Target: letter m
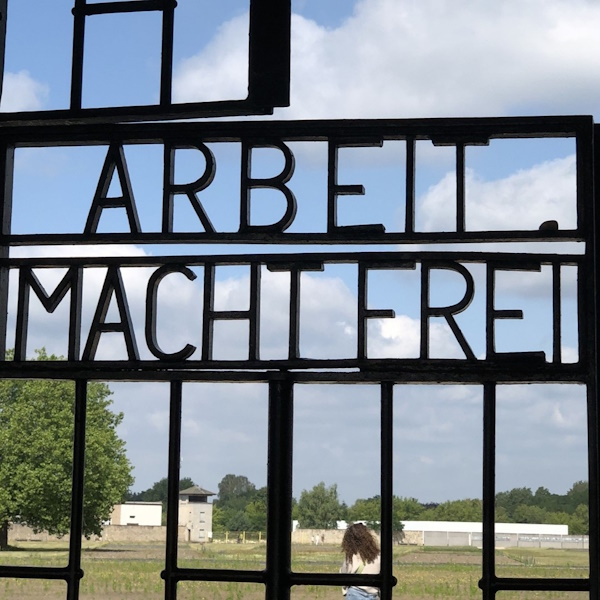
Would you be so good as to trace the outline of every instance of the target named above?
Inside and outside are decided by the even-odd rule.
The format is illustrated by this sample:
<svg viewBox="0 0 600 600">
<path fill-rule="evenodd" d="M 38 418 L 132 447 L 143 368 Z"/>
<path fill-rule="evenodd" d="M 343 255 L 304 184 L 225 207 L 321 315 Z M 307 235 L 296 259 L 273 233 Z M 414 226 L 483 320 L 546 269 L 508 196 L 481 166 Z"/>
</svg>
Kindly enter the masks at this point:
<svg viewBox="0 0 600 600">
<path fill-rule="evenodd" d="M 49 295 L 34 273 L 32 268 L 24 266 L 20 268 L 14 357 L 15 361 L 26 361 L 28 324 L 29 318 L 29 304 L 30 290 L 33 290 L 47 312 L 52 314 L 68 292 L 71 290 L 70 305 L 68 353 L 68 361 L 78 360 L 79 354 L 81 318 L 82 278 L 82 267 L 71 267 L 51 294 Z"/>
</svg>

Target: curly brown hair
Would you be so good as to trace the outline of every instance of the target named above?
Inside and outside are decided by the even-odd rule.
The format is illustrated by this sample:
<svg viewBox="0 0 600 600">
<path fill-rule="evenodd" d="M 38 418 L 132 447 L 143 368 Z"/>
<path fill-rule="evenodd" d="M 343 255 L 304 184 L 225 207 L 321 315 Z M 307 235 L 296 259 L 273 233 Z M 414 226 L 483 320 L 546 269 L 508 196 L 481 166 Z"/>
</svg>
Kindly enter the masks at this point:
<svg viewBox="0 0 600 600">
<path fill-rule="evenodd" d="M 365 564 L 374 562 L 380 553 L 379 544 L 375 537 L 367 527 L 361 523 L 355 523 L 347 528 L 342 541 L 342 550 L 345 554 L 347 563 L 352 562 L 353 555 L 358 554 Z"/>
</svg>

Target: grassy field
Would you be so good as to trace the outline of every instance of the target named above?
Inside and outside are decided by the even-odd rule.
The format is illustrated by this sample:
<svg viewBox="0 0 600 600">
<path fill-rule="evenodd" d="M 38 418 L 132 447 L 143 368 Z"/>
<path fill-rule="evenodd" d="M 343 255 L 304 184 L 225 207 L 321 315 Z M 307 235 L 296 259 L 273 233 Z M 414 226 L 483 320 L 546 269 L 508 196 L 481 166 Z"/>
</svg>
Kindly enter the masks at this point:
<svg viewBox="0 0 600 600">
<path fill-rule="evenodd" d="M 159 544 L 144 544 L 136 545 L 92 543 L 85 545 L 82 558 L 85 575 L 81 584 L 81 600 L 158 600 L 164 598 L 163 584 L 160 575 L 164 559 L 164 547 Z M 399 582 L 394 591 L 394 598 L 416 600 L 481 598 L 478 582 L 481 574 L 481 551 L 470 548 L 423 548 L 398 546 L 394 552 L 394 572 Z M 588 577 L 588 553 L 583 551 L 547 549 L 514 549 L 497 551 L 497 575 L 508 577 Z M 179 549 L 179 564 L 184 567 L 242 569 L 264 569 L 265 544 L 218 544 L 206 545 L 182 544 Z M 180 585 L 178 596 L 181 600 L 258 600 L 264 598 L 264 589 L 261 585 L 244 583 L 185 582 Z M 63 582 L 16 579 L 0 579 L 0 599 L 5 600 L 65 600 L 67 587 Z M 0 554 L 0 564 L 7 565 L 63 566 L 67 560 L 66 545 L 55 544 L 23 543 L 11 551 Z M 298 572 L 337 572 L 342 558 L 338 546 L 293 546 L 293 569 Z M 291 591 L 293 600 L 342 600 L 339 587 L 302 586 Z M 502 600 L 528 600 L 532 598 L 570 600 L 584 600 L 588 595 L 580 593 L 519 592 L 499 594 Z"/>
</svg>

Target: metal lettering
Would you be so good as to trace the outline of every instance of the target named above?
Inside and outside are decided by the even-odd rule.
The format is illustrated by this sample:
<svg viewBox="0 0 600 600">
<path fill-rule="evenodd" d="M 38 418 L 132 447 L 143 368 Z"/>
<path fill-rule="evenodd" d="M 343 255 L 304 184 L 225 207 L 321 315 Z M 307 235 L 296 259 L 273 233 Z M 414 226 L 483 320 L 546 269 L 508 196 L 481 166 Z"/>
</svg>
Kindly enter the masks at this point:
<svg viewBox="0 0 600 600">
<path fill-rule="evenodd" d="M 28 330 L 30 289 L 33 290 L 47 312 L 53 313 L 69 290 L 71 292 L 68 355 L 68 360 L 77 360 L 79 356 L 81 317 L 82 271 L 81 267 L 71 267 L 57 286 L 52 294 L 48 295 L 45 289 L 31 268 L 23 267 L 19 273 L 19 287 L 15 343 L 14 358 L 17 362 L 26 360 L 27 337 Z"/>
<path fill-rule="evenodd" d="M 109 208 L 124 208 L 126 211 L 131 233 L 140 233 L 141 229 L 128 170 L 124 153 L 123 146 L 119 144 L 111 144 L 108 150 L 84 230 L 85 234 L 96 233 L 99 220 L 103 210 Z M 123 195 L 116 197 L 107 197 L 107 195 L 116 169 Z"/>
<path fill-rule="evenodd" d="M 92 322 L 86 345 L 84 349 L 82 359 L 86 361 L 94 360 L 101 334 L 109 332 L 119 332 L 123 334 L 129 359 L 139 361 L 139 356 L 127 299 L 119 267 L 111 266 L 108 269 L 97 307 Z M 107 323 L 105 319 L 114 294 L 121 320 L 117 322 Z"/>
<path fill-rule="evenodd" d="M 216 163 L 213 152 L 203 143 L 194 146 L 165 144 L 164 149 L 164 172 L 162 233 L 173 233 L 174 199 L 175 194 L 183 194 L 187 196 L 205 231 L 211 233 L 216 233 L 212 223 L 198 198 L 197 193 L 207 188 L 214 179 L 216 171 Z M 205 169 L 203 174 L 193 182 L 185 184 L 174 184 L 174 177 L 175 159 L 176 149 L 195 148 L 203 154 L 205 161 Z"/>
<path fill-rule="evenodd" d="M 297 209 L 296 199 L 292 191 L 285 185 L 291 178 L 294 172 L 295 164 L 295 158 L 291 151 L 283 142 L 278 141 L 267 143 L 242 143 L 241 193 L 240 212 L 240 233 L 255 231 L 278 233 L 285 231 L 292 223 L 296 215 Z M 275 189 L 281 192 L 286 200 L 286 211 L 278 222 L 266 225 L 250 225 L 251 205 L 251 189 L 266 189 Z M 277 148 L 283 153 L 285 160 L 284 168 L 280 174 L 270 178 L 251 178 L 251 170 L 252 150 L 255 148 Z"/>
<path fill-rule="evenodd" d="M 157 309 L 158 287 L 161 281 L 168 275 L 172 273 L 180 273 L 184 275 L 191 281 L 196 279 L 195 273 L 185 266 L 181 265 L 165 265 L 155 271 L 150 278 L 147 288 L 146 305 L 145 334 L 147 344 L 149 349 L 153 355 L 162 360 L 184 360 L 190 357 L 196 350 L 195 346 L 188 344 L 180 351 L 172 353 L 166 353 L 160 349 L 157 340 L 157 333 L 156 329 L 157 321 Z"/>
</svg>

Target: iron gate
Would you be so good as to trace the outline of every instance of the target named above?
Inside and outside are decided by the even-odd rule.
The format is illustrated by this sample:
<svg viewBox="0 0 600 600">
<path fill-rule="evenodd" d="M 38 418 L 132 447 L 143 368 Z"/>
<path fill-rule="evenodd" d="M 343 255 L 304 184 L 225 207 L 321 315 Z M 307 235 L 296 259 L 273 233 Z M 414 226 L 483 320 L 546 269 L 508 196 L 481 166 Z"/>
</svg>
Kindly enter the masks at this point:
<svg viewBox="0 0 600 600">
<path fill-rule="evenodd" d="M 122 2 L 87 5 L 85 0 L 76 0 L 71 108 L 61 113 L 3 115 L 0 136 L 2 176 L 2 259 L 0 269 L 0 341 L 6 351 L 8 330 L 9 274 L 18 272 L 18 297 L 13 358 L 0 364 L 2 378 L 71 379 L 76 383 L 74 458 L 69 564 L 65 567 L 0 567 L 0 577 L 65 580 L 68 600 L 77 600 L 82 576 L 81 547 L 87 382 L 97 380 L 170 382 L 169 493 L 164 571 L 165 599 L 175 600 L 179 581 L 243 581 L 264 584 L 266 599 L 289 598 L 292 585 L 348 585 L 348 575 L 293 572 L 291 565 L 292 458 L 294 387 L 309 383 L 367 383 L 380 389 L 381 517 L 381 574 L 352 576 L 352 582 L 378 586 L 383 599 L 392 598 L 392 478 L 394 393 L 402 383 L 476 384 L 483 388 L 483 570 L 480 586 L 486 600 L 503 590 L 588 590 L 591 599 L 598 599 L 598 510 L 597 307 L 596 294 L 598 243 L 596 239 L 594 125 L 591 117 L 555 117 L 466 119 L 123 124 L 127 120 L 235 112 L 266 112 L 263 101 L 243 105 L 172 108 L 168 88 L 171 75 L 168 59 L 162 67 L 161 107 L 155 112 L 137 107 L 125 111 L 81 108 L 81 70 L 84 18 L 103 11 L 175 9 L 172 2 Z M 495 441 L 496 387 L 504 383 L 580 383 L 587 388 L 590 530 L 590 579 L 533 579 L 497 577 L 494 556 Z M 181 568 L 177 559 L 177 516 L 183 384 L 194 381 L 265 382 L 269 390 L 268 432 L 268 512 L 266 569 L 250 571 Z M 479 230 L 469 227 L 465 201 L 465 149 L 495 139 L 571 137 L 576 143 L 577 181 L 577 225 L 567 230 L 551 223 L 535 229 Z M 86 222 L 79 233 L 13 233 L 11 226 L 14 156 L 16 148 L 65 146 L 106 146 L 106 157 Z M 337 221 L 339 196 L 361 194 L 361 187 L 338 182 L 338 150 L 345 147 L 368 147 L 392 140 L 404 142 L 406 150 L 406 187 L 399 196 L 405 207 L 404 228 L 393 233 L 377 223 L 344 226 Z M 322 270 L 326 264 L 353 264 L 357 273 L 357 343 L 350 358 L 311 358 L 302 355 L 299 342 L 301 273 Z M 499 272 L 537 270 L 543 265 L 552 269 L 553 354 L 495 351 L 495 322 L 520 316 L 517 311 L 495 309 L 495 275 Z M 421 274 L 421 344 L 418 358 L 371 358 L 368 349 L 368 323 L 372 319 L 393 317 L 393 310 L 369 308 L 368 279 L 372 269 L 418 269 Z M 444 231 L 420 231 L 415 224 L 415 143 L 425 140 L 455 148 L 455 225 Z M 194 279 L 191 267 L 204 269 L 201 347 L 189 344 L 175 352 L 164 352 L 156 330 L 157 295 L 162 279 L 176 273 Z M 327 145 L 326 221 L 320 231 L 295 231 L 296 199 L 287 184 L 295 171 L 291 142 L 319 142 Z M 152 256 L 17 258 L 9 251 L 16 246 L 126 244 L 236 244 L 268 246 L 265 252 Z M 216 163 L 209 146 L 222 143 L 239 143 L 241 154 L 239 229 L 221 232 L 212 224 L 198 194 L 210 185 Z M 124 147 L 154 143 L 163 149 L 162 222 L 156 231 L 142 231 L 128 178 Z M 272 360 L 260 356 L 260 281 L 263 270 L 289 272 L 290 292 L 287 355 Z M 50 313 L 70 294 L 67 360 L 59 363 L 27 360 L 29 305 L 31 290 Z M 465 265 L 480 264 L 486 271 L 486 356 L 476 356 L 455 318 L 473 299 L 473 282 Z M 251 272 L 248 311 L 217 311 L 214 306 L 214 271 L 223 265 L 247 265 Z M 561 354 L 561 269 L 566 266 L 577 269 L 578 327 L 578 361 L 566 363 Z M 145 349 L 153 358 L 141 358 L 121 277 L 123 269 L 153 268 L 147 285 L 145 311 Z M 248 325 L 247 359 L 230 360 L 213 357 L 213 329 L 219 320 L 242 321 Z M 464 279 L 466 293 L 457 304 L 434 307 L 429 296 L 431 272 L 450 269 Z M 265 187 L 283 195 L 286 208 L 279 222 L 257 225 L 251 221 L 251 192 Z M 81 331 L 81 288 L 87 270 L 106 268 L 104 284 L 89 332 Z M 465 356 L 457 360 L 432 357 L 429 347 L 430 319 L 443 317 Z M 202 152 L 207 166 L 196 182 L 182 187 L 173 178 L 174 151 L 188 147 Z M 252 151 L 263 147 L 273 148 L 284 158 L 282 171 L 270 179 L 252 177 Z M 173 198 L 185 195 L 198 217 L 198 232 L 173 231 Z M 103 334 L 122 334 L 128 354 L 125 360 L 96 360 L 96 351 Z M 128 214 L 129 232 L 105 233 L 97 231 L 102 212 L 116 208 Z M 507 244 L 554 243 L 559 251 L 471 250 L 468 245 L 490 242 Z M 51 294 L 40 284 L 35 271 L 60 268 L 67 272 Z M 286 79 L 286 65 L 277 62 L 267 67 L 269 81 Z M 464 244 L 453 251 L 414 249 L 410 246 L 442 243 Z M 124 192 L 118 200 L 108 196 L 108 187 L 116 172 Z M 561 251 L 563 242 L 583 242 L 584 252 Z M 118 306 L 118 320 L 107 321 L 108 306 L 114 298 Z M 277 2 L 253 2 L 256 12 L 271 10 Z M 164 43 L 167 50 L 172 44 L 167 10 Z M 264 61 L 274 54 L 264 48 L 256 51 Z M 276 102 L 286 102 L 280 87 Z"/>
</svg>

